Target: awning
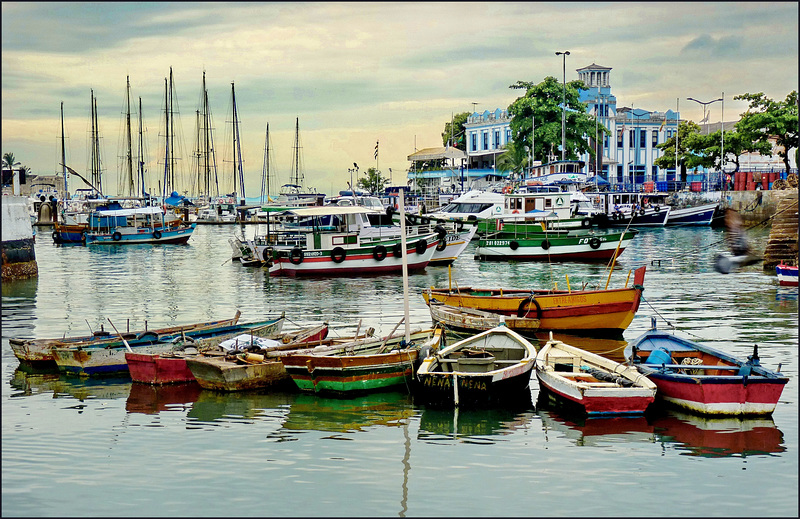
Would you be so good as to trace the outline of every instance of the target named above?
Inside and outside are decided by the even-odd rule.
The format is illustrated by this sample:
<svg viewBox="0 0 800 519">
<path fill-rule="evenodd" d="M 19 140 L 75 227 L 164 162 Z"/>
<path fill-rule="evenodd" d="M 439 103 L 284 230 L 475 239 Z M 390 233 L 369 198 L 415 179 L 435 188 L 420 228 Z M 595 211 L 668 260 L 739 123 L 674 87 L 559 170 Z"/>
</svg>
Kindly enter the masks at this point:
<svg viewBox="0 0 800 519">
<path fill-rule="evenodd" d="M 466 158 L 466 154 L 462 151 L 454 147 L 441 147 L 428 148 L 422 149 L 406 157 L 410 161 L 419 161 L 445 159 L 462 159 Z"/>
</svg>

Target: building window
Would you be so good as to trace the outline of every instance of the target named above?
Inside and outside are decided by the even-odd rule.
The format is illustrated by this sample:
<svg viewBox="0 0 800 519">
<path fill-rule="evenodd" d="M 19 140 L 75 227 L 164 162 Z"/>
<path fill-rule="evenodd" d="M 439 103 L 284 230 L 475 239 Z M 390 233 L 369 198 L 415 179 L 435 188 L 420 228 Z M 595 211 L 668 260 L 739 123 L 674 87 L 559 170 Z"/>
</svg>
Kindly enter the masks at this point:
<svg viewBox="0 0 800 519">
<path fill-rule="evenodd" d="M 483 132 L 483 150 L 487 150 L 489 149 L 488 142 L 488 132 Z"/>
<path fill-rule="evenodd" d="M 500 131 L 495 129 L 494 134 L 494 149 L 496 149 L 500 147 Z"/>
<path fill-rule="evenodd" d="M 646 146 L 647 130 L 642 129 L 641 131 L 640 129 L 640 135 L 639 144 L 641 148 L 646 148 Z"/>
<path fill-rule="evenodd" d="M 635 130 L 630 130 L 629 133 L 629 146 L 630 148 L 634 148 L 635 146 Z"/>
<path fill-rule="evenodd" d="M 654 130 L 652 134 L 652 144 L 654 148 L 658 143 L 658 134 L 659 132 Z"/>
<path fill-rule="evenodd" d="M 609 138 L 606 134 L 604 137 L 604 147 L 607 151 L 609 147 Z"/>
<path fill-rule="evenodd" d="M 510 129 L 506 129 L 506 143 L 512 142 L 511 141 L 511 131 Z"/>
<path fill-rule="evenodd" d="M 618 132 L 617 139 L 617 146 L 618 148 L 622 148 L 623 146 L 623 138 L 624 132 L 625 131 L 621 130 Z"/>
<path fill-rule="evenodd" d="M 477 151 L 477 137 L 476 133 L 472 133 L 471 136 L 471 147 L 472 151 Z"/>
</svg>

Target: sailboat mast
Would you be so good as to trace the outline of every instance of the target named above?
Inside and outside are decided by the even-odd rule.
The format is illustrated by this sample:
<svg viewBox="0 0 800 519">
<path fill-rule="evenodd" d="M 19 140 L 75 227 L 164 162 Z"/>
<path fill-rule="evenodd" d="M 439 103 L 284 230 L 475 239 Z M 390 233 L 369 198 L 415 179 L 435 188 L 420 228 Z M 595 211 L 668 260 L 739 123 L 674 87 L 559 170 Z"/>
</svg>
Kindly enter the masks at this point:
<svg viewBox="0 0 800 519">
<path fill-rule="evenodd" d="M 169 94 L 168 79 L 165 77 L 165 160 L 164 181 L 161 194 L 162 198 L 166 198 L 165 194 L 167 188 L 169 176 L 170 163 L 169 158 L 170 153 L 169 146 L 170 148 L 169 131 Z"/>
<path fill-rule="evenodd" d="M 299 117 L 296 120 L 296 128 L 294 148 L 295 154 L 293 159 L 294 165 L 294 184 L 302 187 L 302 182 L 300 172 L 300 167 L 299 163 L 300 159 L 300 155 L 299 150 L 300 150 L 299 141 Z"/>
<path fill-rule="evenodd" d="M 61 198 L 65 200 L 70 198 L 68 195 L 67 174 L 65 154 L 65 144 L 64 127 L 63 104 L 63 100 L 61 103 L 61 159 L 62 171 L 64 183 L 64 192 Z"/>
<path fill-rule="evenodd" d="M 135 191 L 135 186 L 133 174 L 133 167 L 131 127 L 130 95 L 130 85 L 129 76 L 126 76 L 126 136 L 127 140 L 126 161 L 126 173 L 128 184 L 128 194 L 133 195 Z"/>
<path fill-rule="evenodd" d="M 170 143 L 170 186 L 172 190 L 176 190 L 175 173 L 174 144 L 174 137 L 175 133 L 173 109 L 173 97 L 174 87 L 172 66 L 170 67 L 169 86 L 169 116 L 172 121 L 172 132 L 169 137 L 171 142 Z"/>
<path fill-rule="evenodd" d="M 243 163 L 241 148 L 241 139 L 239 129 L 238 109 L 237 108 L 235 98 L 234 84 L 232 81 L 232 101 L 233 107 L 234 127 L 235 153 L 239 156 L 235 158 L 235 166 L 238 170 L 239 181 L 241 189 L 241 194 L 242 200 L 246 198 L 244 178 Z"/>
<path fill-rule="evenodd" d="M 144 164 L 143 157 L 143 133 L 142 110 L 141 97 L 139 97 L 139 133 L 138 154 L 137 177 L 141 190 L 142 196 L 145 196 Z"/>
<path fill-rule="evenodd" d="M 260 203 L 264 203 L 265 196 L 269 197 L 269 122 L 266 125 L 265 145 L 264 152 L 264 159 L 262 171 L 262 177 L 260 199 Z"/>
</svg>

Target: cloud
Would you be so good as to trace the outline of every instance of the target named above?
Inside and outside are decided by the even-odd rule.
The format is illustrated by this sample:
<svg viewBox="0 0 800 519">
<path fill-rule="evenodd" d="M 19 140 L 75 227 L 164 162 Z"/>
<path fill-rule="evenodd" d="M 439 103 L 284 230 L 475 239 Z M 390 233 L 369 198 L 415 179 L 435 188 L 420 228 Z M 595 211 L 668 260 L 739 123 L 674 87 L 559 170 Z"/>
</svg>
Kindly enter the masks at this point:
<svg viewBox="0 0 800 519">
<path fill-rule="evenodd" d="M 726 36 L 715 38 L 707 34 L 704 34 L 693 39 L 680 50 L 681 55 L 688 55 L 706 58 L 710 57 L 719 58 L 735 58 L 740 57 L 742 45 L 739 39 L 734 36 Z"/>
</svg>

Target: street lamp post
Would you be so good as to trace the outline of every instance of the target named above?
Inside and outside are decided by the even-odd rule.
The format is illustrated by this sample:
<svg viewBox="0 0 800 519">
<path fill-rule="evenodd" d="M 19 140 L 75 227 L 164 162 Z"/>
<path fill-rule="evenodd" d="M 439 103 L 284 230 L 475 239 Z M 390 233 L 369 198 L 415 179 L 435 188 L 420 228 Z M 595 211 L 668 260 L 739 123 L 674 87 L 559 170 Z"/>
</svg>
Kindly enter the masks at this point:
<svg viewBox="0 0 800 519">
<path fill-rule="evenodd" d="M 562 82 L 563 86 L 562 101 L 562 147 L 561 160 L 564 161 L 565 159 L 565 112 L 566 108 L 565 101 L 565 94 L 566 90 L 565 85 L 565 62 L 566 56 L 570 54 L 569 50 L 562 52 L 558 51 L 554 53 L 557 55 L 561 55 L 563 64 L 562 73 Z"/>
<path fill-rule="evenodd" d="M 706 102 L 700 101 L 691 97 L 689 97 L 686 99 L 697 102 L 703 106 L 703 113 L 704 117 L 702 122 L 705 122 L 706 126 L 706 134 L 708 134 L 708 123 L 706 114 L 706 110 L 707 106 L 715 102 L 722 101 L 724 100 L 721 98 Z"/>
</svg>

